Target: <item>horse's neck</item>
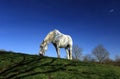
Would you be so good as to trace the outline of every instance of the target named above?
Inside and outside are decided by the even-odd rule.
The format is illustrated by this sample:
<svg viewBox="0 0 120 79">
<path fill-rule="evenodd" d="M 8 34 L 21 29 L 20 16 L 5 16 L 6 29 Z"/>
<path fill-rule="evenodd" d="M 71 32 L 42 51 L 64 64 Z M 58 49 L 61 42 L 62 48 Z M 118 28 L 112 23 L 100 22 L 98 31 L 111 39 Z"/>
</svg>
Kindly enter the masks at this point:
<svg viewBox="0 0 120 79">
<path fill-rule="evenodd" d="M 44 41 L 48 42 L 47 43 L 47 44 L 51 43 L 54 37 L 54 34 L 53 33 L 49 33 L 45 38 Z"/>
<path fill-rule="evenodd" d="M 48 39 L 50 38 L 45 38 L 44 40 L 48 45 L 51 41 Z"/>
<path fill-rule="evenodd" d="M 51 31 L 45 38 L 44 41 L 48 42 L 46 43 L 48 44 L 54 41 L 55 38 L 63 34 L 57 30 L 53 30 L 55 31 Z"/>
</svg>

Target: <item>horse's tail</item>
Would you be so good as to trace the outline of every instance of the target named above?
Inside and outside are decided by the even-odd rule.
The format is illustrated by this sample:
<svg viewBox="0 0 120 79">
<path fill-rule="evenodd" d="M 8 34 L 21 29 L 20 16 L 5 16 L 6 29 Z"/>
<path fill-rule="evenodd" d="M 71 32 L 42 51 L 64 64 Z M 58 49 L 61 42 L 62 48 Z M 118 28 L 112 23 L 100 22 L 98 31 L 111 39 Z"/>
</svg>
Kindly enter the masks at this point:
<svg viewBox="0 0 120 79">
<path fill-rule="evenodd" d="M 68 34 L 69 43 L 72 47 L 73 44 L 73 41 L 71 36 L 69 35 Z"/>
</svg>

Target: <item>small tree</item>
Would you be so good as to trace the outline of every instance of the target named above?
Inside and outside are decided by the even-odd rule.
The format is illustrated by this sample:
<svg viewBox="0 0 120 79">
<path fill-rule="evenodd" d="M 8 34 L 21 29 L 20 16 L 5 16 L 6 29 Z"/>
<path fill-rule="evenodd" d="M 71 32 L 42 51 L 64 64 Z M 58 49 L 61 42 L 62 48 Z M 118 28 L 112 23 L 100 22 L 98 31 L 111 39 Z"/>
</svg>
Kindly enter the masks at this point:
<svg viewBox="0 0 120 79">
<path fill-rule="evenodd" d="M 84 56 L 83 59 L 84 62 L 95 62 L 95 61 L 94 57 L 90 54 L 88 54 Z"/>
<path fill-rule="evenodd" d="M 82 56 L 82 47 L 81 49 L 78 45 L 74 45 L 73 48 L 73 60 L 80 60 L 80 59 Z"/>
<path fill-rule="evenodd" d="M 101 62 L 105 62 L 103 61 L 109 58 L 109 52 L 102 46 L 104 45 L 98 45 L 97 48 L 96 46 L 92 52 L 93 56 L 94 55 L 98 62 L 103 63 Z"/>
</svg>

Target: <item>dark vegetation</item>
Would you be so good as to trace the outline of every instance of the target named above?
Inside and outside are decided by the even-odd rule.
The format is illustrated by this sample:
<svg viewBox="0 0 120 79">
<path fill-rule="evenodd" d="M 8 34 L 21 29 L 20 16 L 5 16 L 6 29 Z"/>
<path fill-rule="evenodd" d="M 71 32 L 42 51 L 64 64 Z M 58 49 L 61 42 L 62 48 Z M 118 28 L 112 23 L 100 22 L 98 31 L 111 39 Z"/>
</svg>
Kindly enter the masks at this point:
<svg viewBox="0 0 120 79">
<path fill-rule="evenodd" d="M 120 67 L 118 66 L 102 64 L 90 62 L 72 61 L 65 59 L 54 58 L 48 57 L 41 57 L 37 55 L 31 55 L 19 53 L 9 52 L 4 51 L 0 51 L 0 79 L 120 79 Z"/>
<path fill-rule="evenodd" d="M 118 55 L 117 54 L 114 58 L 110 58 L 110 53 L 104 46 L 100 44 L 101 45 L 96 46 L 93 50 L 92 52 L 91 50 L 91 54 L 83 55 L 82 52 L 82 47 L 81 49 L 78 45 L 74 45 L 73 48 L 73 60 L 78 61 L 88 62 L 92 62 L 102 64 L 107 64 L 116 66 L 120 66 L 120 56 Z"/>
</svg>

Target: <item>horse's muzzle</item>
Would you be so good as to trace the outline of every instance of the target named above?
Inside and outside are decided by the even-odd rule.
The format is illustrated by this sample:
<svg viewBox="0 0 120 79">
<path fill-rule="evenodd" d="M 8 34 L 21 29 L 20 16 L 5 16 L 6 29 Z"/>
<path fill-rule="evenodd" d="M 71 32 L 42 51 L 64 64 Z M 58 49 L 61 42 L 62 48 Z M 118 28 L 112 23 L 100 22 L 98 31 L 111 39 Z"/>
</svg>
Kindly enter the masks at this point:
<svg viewBox="0 0 120 79">
<path fill-rule="evenodd" d="M 43 56 L 43 54 L 38 54 L 41 56 Z"/>
</svg>

